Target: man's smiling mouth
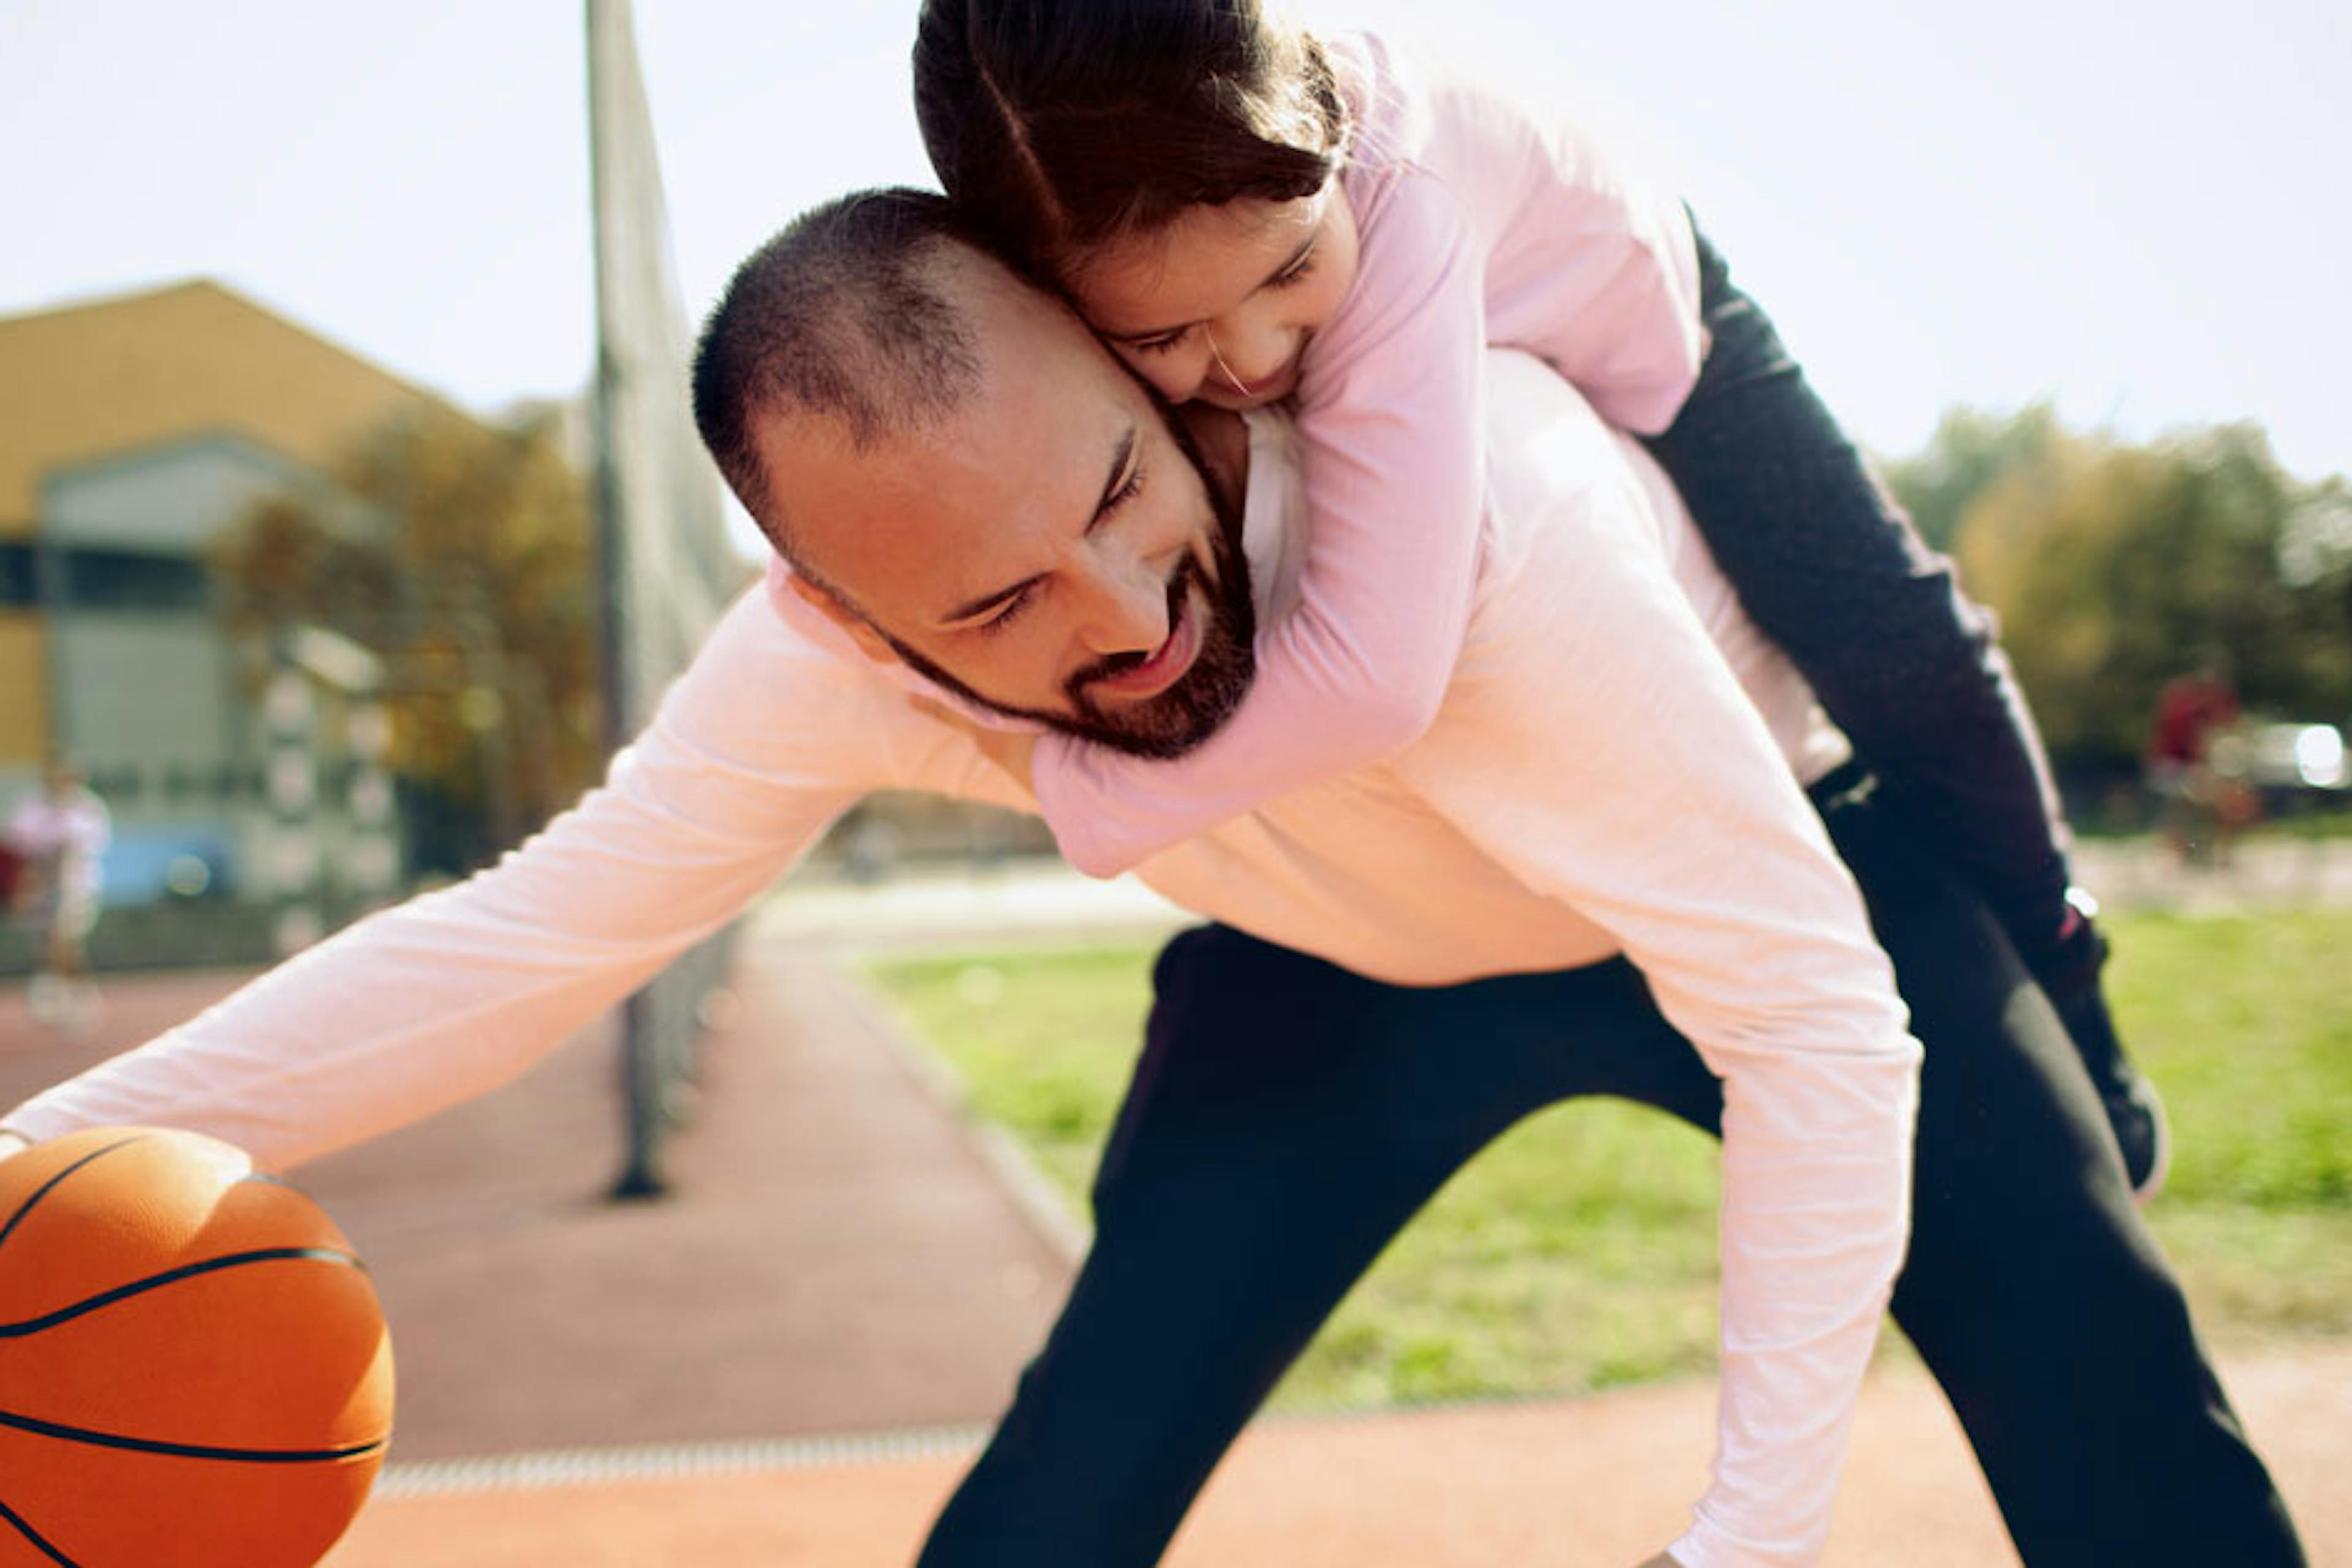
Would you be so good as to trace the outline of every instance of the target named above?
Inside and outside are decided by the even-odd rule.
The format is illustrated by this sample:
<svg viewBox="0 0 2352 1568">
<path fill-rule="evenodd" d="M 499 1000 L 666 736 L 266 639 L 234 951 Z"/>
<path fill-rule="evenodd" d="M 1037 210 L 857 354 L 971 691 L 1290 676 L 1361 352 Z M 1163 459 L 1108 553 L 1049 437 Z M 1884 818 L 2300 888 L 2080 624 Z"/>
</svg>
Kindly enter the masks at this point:
<svg viewBox="0 0 2352 1568">
<path fill-rule="evenodd" d="M 1154 697 L 1175 684 L 1190 668 L 1199 652 L 1202 641 L 1201 627 L 1202 612 L 1195 595 L 1187 591 L 1181 595 L 1170 634 L 1159 647 L 1142 659 L 1109 674 L 1098 676 L 1085 684 L 1088 693 L 1111 696 L 1129 700 L 1140 700 Z"/>
</svg>

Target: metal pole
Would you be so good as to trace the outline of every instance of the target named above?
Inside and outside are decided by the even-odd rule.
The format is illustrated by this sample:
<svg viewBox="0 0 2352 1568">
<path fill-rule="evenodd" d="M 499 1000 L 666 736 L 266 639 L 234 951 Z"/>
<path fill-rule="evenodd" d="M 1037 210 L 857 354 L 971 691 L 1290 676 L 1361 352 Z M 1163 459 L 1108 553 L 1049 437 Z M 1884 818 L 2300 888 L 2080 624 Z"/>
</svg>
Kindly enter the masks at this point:
<svg viewBox="0 0 2352 1568">
<path fill-rule="evenodd" d="M 621 373 L 604 331 L 619 280 L 610 275 L 605 254 L 606 226 L 619 217 L 607 205 L 614 146 L 600 107 L 617 63 L 607 55 L 616 33 L 630 26 L 626 0 L 585 0 L 588 114 L 590 139 L 592 234 L 598 318 L 593 415 L 595 533 L 601 591 L 599 641 L 605 742 L 609 752 L 625 744 L 632 735 L 635 690 L 632 672 L 625 524 L 617 463 L 616 431 Z M 626 1111 L 625 1160 L 609 1194 L 618 1201 L 664 1196 L 669 1186 L 659 1164 L 661 1079 L 650 1002 L 642 991 L 622 1004 L 620 1072 Z"/>
</svg>

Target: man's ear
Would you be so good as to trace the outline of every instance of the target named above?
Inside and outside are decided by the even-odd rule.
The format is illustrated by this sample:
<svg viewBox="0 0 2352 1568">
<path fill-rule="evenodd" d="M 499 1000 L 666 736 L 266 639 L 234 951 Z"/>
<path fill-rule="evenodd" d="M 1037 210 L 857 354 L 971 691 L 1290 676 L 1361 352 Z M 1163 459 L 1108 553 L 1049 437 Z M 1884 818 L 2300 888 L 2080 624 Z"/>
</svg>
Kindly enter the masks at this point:
<svg viewBox="0 0 2352 1568">
<path fill-rule="evenodd" d="M 877 663 L 893 664 L 901 662 L 896 650 L 871 625 L 826 589 L 796 572 L 789 574 L 789 587 L 803 601 L 827 616 L 852 639 L 866 657 Z"/>
</svg>

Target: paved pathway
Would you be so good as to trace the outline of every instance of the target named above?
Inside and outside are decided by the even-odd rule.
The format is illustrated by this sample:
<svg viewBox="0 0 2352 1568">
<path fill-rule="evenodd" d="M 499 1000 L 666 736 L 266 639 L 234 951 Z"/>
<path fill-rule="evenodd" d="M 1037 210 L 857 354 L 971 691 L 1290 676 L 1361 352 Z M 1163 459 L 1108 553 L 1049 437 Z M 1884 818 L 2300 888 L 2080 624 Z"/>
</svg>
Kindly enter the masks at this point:
<svg viewBox="0 0 2352 1568">
<path fill-rule="evenodd" d="M 301 1172 L 303 1183 L 343 1221 L 377 1274 L 401 1352 L 400 1460 L 562 1447 L 752 1437 L 982 1420 L 1001 1408 L 1067 1284 L 1066 1256 L 998 1183 L 967 1127 L 916 1082 L 865 993 L 825 963 L 755 935 L 738 974 L 739 1016 L 708 1043 L 693 1124 L 674 1142 L 670 1200 L 616 1206 L 596 1199 L 619 1163 L 613 1040 L 596 1030 L 509 1090 Z"/>
<path fill-rule="evenodd" d="M 600 1199 L 621 1160 L 614 1046 L 609 1028 L 592 1028 L 515 1085 L 420 1124 L 298 1170 L 295 1179 L 333 1214 L 368 1260 L 394 1333 L 400 1384 L 395 1463 L 455 1455 L 977 1422 L 1000 1411 L 1067 1284 L 1068 1238 L 1043 1229 L 996 1175 L 979 1140 L 910 1070 L 866 994 L 824 961 L 793 953 L 786 938 L 753 936 L 740 974 L 738 1016 L 708 1043 L 697 1121 L 674 1147 L 675 1198 L 617 1207 Z M 0 1107 L 203 1006 L 242 977 L 211 973 L 115 981 L 103 1029 L 79 1042 L 57 1043 L 24 1015 L 21 987 L 0 988 Z"/>
<path fill-rule="evenodd" d="M 2194 913 L 2320 904 L 2335 906 L 2352 904 L 2352 839 L 2312 840 L 2264 837 L 2239 844 L 2228 867 L 2185 866 L 2151 839 L 2095 840 L 2079 845 L 2074 856 L 2077 877 L 2106 903 L 2118 908 L 2158 908 Z"/>
</svg>

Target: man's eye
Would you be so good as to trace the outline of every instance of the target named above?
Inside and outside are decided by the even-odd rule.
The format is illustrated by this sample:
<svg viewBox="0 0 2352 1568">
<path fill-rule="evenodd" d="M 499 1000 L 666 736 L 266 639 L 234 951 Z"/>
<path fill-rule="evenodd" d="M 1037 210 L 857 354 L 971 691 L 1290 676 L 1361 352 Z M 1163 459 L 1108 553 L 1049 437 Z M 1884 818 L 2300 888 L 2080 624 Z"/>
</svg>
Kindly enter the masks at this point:
<svg viewBox="0 0 2352 1568">
<path fill-rule="evenodd" d="M 1143 485 L 1144 476 L 1144 466 L 1139 457 L 1133 464 L 1122 484 L 1107 499 L 1104 510 L 1107 512 L 1120 507 L 1139 494 Z"/>
<path fill-rule="evenodd" d="M 1035 591 L 1034 587 L 1024 587 L 994 614 L 972 628 L 984 635 L 992 635 L 1006 629 L 1024 614 L 1030 604 Z"/>
</svg>

